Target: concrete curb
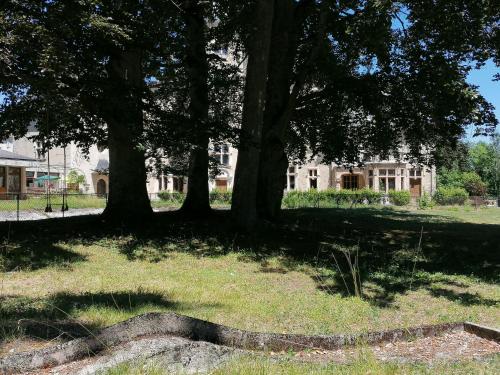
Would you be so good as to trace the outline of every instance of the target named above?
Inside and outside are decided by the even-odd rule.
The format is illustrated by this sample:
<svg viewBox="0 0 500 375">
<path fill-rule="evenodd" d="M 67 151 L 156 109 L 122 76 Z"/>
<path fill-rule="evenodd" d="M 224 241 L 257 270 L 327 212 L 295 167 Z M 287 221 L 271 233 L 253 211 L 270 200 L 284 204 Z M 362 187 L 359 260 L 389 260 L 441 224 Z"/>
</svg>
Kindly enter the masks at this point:
<svg viewBox="0 0 500 375">
<path fill-rule="evenodd" d="M 142 337 L 164 335 L 176 336 L 196 341 L 202 341 L 234 348 L 253 350 L 269 350 L 273 351 L 314 349 L 333 350 L 348 346 L 360 344 L 371 345 L 383 343 L 409 340 L 440 335 L 444 333 L 466 331 L 482 337 L 498 340 L 498 330 L 493 329 L 469 323 L 449 323 L 358 334 L 312 335 L 261 333 L 241 330 L 202 320 L 173 313 L 147 313 L 103 329 L 96 335 L 77 339 L 52 347 L 0 358 L 0 374 L 10 374 L 56 366 L 96 354 L 104 350 Z"/>
</svg>

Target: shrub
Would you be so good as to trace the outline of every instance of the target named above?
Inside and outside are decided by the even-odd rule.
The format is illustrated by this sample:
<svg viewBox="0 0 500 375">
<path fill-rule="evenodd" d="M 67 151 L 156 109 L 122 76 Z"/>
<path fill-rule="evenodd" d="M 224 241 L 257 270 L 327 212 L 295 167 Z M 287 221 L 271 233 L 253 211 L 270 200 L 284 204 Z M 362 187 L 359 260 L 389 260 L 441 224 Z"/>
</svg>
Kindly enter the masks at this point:
<svg viewBox="0 0 500 375">
<path fill-rule="evenodd" d="M 174 203 L 182 203 L 184 200 L 184 194 L 179 192 L 174 192 L 162 191 L 158 193 L 158 197 L 162 200 L 164 201 L 168 201 Z"/>
<path fill-rule="evenodd" d="M 466 190 L 462 188 L 450 187 L 439 187 L 434 197 L 434 198 L 437 203 L 441 205 L 462 205 L 466 202 L 468 198 L 468 194 Z"/>
<path fill-rule="evenodd" d="M 418 198 L 417 202 L 419 209 L 425 210 L 426 209 L 432 208 L 434 206 L 434 202 L 431 200 L 431 196 L 426 192 L 424 192 L 424 194 L 419 198 Z"/>
<path fill-rule="evenodd" d="M 291 191 L 285 194 L 283 201 L 283 206 L 288 208 L 332 206 L 335 205 L 339 206 L 349 204 L 350 206 L 362 203 L 374 204 L 379 202 L 381 198 L 381 193 L 376 192 L 366 188 L 367 189 L 353 190 L 341 190 L 329 189 L 321 191 L 314 189 L 307 191 Z"/>
<path fill-rule="evenodd" d="M 409 204 L 411 199 L 410 192 L 408 191 L 402 191 L 390 190 L 388 194 L 389 195 L 389 199 L 391 203 L 397 206 L 405 206 Z"/>
<path fill-rule="evenodd" d="M 474 172 L 464 172 L 463 175 L 463 186 L 470 196 L 474 196 L 483 197 L 487 195 L 487 185 L 481 179 L 481 177 Z"/>
<path fill-rule="evenodd" d="M 368 188 L 363 188 L 365 189 L 358 190 L 358 194 L 359 194 L 362 200 L 362 202 L 366 201 L 369 204 L 375 204 L 380 203 L 380 201 L 382 197 L 382 193 L 374 191 Z"/>
<path fill-rule="evenodd" d="M 211 191 L 210 190 L 209 198 L 211 203 L 227 204 L 231 204 L 232 198 L 232 191 L 230 190 L 221 190 L 215 189 Z"/>
</svg>

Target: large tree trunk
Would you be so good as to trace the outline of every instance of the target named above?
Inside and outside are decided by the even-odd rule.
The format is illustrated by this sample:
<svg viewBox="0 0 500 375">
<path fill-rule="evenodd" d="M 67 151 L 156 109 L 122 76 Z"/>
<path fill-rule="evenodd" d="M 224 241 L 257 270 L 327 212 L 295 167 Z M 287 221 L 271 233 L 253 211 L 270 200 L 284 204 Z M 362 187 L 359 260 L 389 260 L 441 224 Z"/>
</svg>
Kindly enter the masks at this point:
<svg viewBox="0 0 500 375">
<path fill-rule="evenodd" d="M 289 121 L 290 110 L 288 107 L 290 95 L 290 88 L 296 51 L 296 36 L 294 32 L 294 13 L 296 6 L 292 0 L 277 0 L 274 18 L 269 62 L 266 105 L 264 120 L 260 160 L 257 202 L 259 216 L 266 219 L 273 219 L 279 214 L 284 189 L 286 185 L 286 173 L 288 165 L 288 160 L 285 150 L 286 145 L 285 134 Z"/>
<path fill-rule="evenodd" d="M 187 57 L 186 62 L 190 83 L 190 105 L 189 109 L 190 119 L 190 127 L 195 135 L 195 142 L 189 158 L 188 185 L 187 195 L 181 210 L 189 214 L 202 215 L 210 212 L 208 178 L 209 159 L 208 152 L 209 139 L 207 126 L 209 113 L 208 82 L 208 64 L 206 50 L 206 25 L 202 9 L 198 0 L 187 0 L 185 4 L 185 16 L 187 31 Z"/>
<path fill-rule="evenodd" d="M 260 160 L 258 198 L 258 210 L 261 217 L 271 220 L 275 219 L 279 214 L 285 186 L 288 163 L 286 152 L 287 141 L 286 137 L 298 96 L 304 85 L 312 63 L 316 59 L 325 36 L 326 18 L 326 1 L 321 5 L 317 28 L 317 34 L 306 60 L 294 71 L 298 49 L 298 35 L 309 13 L 317 4 L 313 1 L 304 1 L 299 3 L 289 0 L 277 0 L 277 5 L 273 27 L 273 37 L 271 45 L 271 51 L 268 86 Z"/>
<path fill-rule="evenodd" d="M 103 213 L 103 217 L 109 220 L 128 224 L 143 221 L 151 216 L 152 211 L 146 187 L 146 172 L 144 151 L 140 150 L 138 146 L 138 141 L 143 129 L 142 93 L 144 82 L 142 72 L 142 57 L 140 51 L 135 50 L 121 53 L 111 59 L 108 68 L 110 86 L 104 115 L 108 128 L 109 166 L 109 195 L 106 208 Z"/>
<path fill-rule="evenodd" d="M 265 105 L 267 75 L 274 6 L 274 0 L 258 0 L 256 6 L 253 29 L 249 42 L 249 56 L 247 69 L 240 144 L 235 175 L 235 180 L 232 203 L 232 214 L 235 224 L 242 229 L 251 230 L 257 222 L 257 189 L 260 151 L 260 146 L 262 139 L 262 127 Z"/>
</svg>

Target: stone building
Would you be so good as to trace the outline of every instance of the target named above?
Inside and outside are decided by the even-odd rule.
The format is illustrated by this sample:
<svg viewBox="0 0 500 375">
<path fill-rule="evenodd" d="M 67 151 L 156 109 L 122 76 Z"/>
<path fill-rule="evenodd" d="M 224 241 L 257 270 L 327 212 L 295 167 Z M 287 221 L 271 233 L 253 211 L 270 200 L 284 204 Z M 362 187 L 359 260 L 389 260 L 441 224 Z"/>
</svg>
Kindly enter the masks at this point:
<svg viewBox="0 0 500 375">
<path fill-rule="evenodd" d="M 346 168 L 330 163 L 324 163 L 317 157 L 307 163 L 299 165 L 290 165 L 287 171 L 285 191 L 317 189 L 321 190 L 330 189 L 355 189 L 368 188 L 385 193 L 391 190 L 408 190 L 415 198 L 425 192 L 432 195 L 436 188 L 436 172 L 434 167 L 415 167 L 408 163 L 391 160 L 376 160 L 368 162 L 361 168 Z M 23 164 L 21 168 L 22 191 L 44 191 L 45 185 L 36 179 L 49 174 L 59 179 L 49 182 L 55 190 L 63 188 L 68 174 L 71 170 L 84 177 L 85 182 L 77 188 L 83 193 L 102 194 L 109 192 L 108 174 L 109 162 L 108 150 L 92 145 L 87 156 L 73 143 L 64 148 L 54 148 L 45 154 L 40 145 L 26 138 L 17 140 L 10 139 L 0 144 L 0 149 L 16 154 L 20 158 L 26 158 L 26 160 L 16 162 Z M 219 162 L 218 175 L 209 179 L 210 189 L 229 190 L 233 189 L 238 151 L 228 143 L 212 147 L 212 156 Z M 170 174 L 157 176 L 150 173 L 147 180 L 147 190 L 152 196 L 161 191 L 186 193 L 187 189 L 187 178 Z M 37 134 L 33 128 L 27 137 Z M 0 162 L 0 179 L 2 171 Z"/>
</svg>

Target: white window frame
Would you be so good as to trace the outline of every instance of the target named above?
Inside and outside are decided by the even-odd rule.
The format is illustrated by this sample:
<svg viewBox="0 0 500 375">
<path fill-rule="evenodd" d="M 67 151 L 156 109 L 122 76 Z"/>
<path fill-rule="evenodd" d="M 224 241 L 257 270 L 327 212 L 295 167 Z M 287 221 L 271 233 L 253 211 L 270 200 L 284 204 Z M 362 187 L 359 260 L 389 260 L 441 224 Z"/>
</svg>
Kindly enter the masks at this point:
<svg viewBox="0 0 500 375">
<path fill-rule="evenodd" d="M 287 191 L 297 190 L 297 171 L 295 166 L 289 166 L 287 170 Z M 294 186 L 292 189 L 290 186 L 290 177 L 294 177 Z M 293 169 L 291 172 L 290 169 L 293 168 Z"/>
</svg>

